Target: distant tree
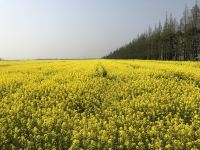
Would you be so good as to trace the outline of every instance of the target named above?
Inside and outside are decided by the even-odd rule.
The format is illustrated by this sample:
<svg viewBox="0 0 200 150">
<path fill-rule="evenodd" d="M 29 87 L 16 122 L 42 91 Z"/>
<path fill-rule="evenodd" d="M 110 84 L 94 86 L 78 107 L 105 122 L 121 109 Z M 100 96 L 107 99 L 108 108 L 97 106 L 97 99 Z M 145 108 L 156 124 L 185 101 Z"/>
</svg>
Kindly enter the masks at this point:
<svg viewBox="0 0 200 150">
<path fill-rule="evenodd" d="M 191 11 L 192 15 L 191 18 L 192 16 L 192 23 L 191 21 L 192 26 L 190 31 L 189 34 L 191 38 L 191 45 L 192 55 L 192 59 L 196 59 L 198 55 L 200 42 L 200 9 L 198 5 L 197 6 L 197 2 L 194 7 L 193 7 Z"/>
<path fill-rule="evenodd" d="M 120 59 L 150 59 L 173 60 L 196 60 L 200 54 L 200 8 L 197 1 L 190 11 L 186 4 L 183 15 L 179 22 L 171 15 L 166 14 L 166 18 L 164 23 L 162 26 L 161 22 L 152 29 L 150 25 L 147 31 L 141 34 L 131 42 L 111 53 L 103 58 Z"/>
</svg>

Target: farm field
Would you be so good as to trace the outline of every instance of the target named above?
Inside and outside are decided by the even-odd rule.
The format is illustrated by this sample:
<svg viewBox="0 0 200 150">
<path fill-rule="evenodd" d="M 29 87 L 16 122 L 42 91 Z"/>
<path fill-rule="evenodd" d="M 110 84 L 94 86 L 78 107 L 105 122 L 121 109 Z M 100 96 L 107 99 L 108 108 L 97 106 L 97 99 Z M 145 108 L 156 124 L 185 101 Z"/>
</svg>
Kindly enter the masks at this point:
<svg viewBox="0 0 200 150">
<path fill-rule="evenodd" d="M 42 60 L 37 61 L 0 61 L 0 149 L 4 150 L 11 149 L 68 149 L 72 150 L 85 149 L 164 149 L 191 149 L 195 150 L 200 149 L 200 62 L 149 61 L 133 60 Z"/>
</svg>

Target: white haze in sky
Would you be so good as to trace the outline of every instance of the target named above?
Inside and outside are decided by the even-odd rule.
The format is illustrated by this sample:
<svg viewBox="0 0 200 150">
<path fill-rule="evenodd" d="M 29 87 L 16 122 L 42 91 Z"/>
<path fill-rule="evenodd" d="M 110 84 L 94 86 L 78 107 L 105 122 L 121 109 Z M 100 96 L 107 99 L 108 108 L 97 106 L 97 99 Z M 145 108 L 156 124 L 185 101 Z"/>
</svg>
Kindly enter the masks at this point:
<svg viewBox="0 0 200 150">
<path fill-rule="evenodd" d="M 165 19 L 166 11 L 171 12 L 178 20 L 181 17 L 186 4 L 186 2 L 189 8 L 195 3 L 195 0 L 116 0 L 0 0 L 0 58 L 9 59 L 34 59 L 41 58 L 45 59 L 54 58 L 99 58 L 129 42 L 139 34 L 145 31 L 149 25 L 153 26 L 158 23 L 159 19 L 163 22 Z"/>
</svg>

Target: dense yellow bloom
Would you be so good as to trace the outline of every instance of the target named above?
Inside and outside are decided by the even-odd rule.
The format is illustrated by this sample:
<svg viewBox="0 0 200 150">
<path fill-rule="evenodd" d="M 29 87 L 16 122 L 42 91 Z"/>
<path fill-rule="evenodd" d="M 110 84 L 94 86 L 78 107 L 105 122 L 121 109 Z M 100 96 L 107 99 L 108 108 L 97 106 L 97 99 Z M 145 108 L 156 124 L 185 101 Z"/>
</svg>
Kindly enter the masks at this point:
<svg viewBox="0 0 200 150">
<path fill-rule="evenodd" d="M 80 149 L 180 149 L 200 149 L 200 67 L 199 62 L 179 62 L 115 60 L 61 61 L 55 61 L 0 61 L 0 149 L 69 149 L 73 150 Z"/>
</svg>

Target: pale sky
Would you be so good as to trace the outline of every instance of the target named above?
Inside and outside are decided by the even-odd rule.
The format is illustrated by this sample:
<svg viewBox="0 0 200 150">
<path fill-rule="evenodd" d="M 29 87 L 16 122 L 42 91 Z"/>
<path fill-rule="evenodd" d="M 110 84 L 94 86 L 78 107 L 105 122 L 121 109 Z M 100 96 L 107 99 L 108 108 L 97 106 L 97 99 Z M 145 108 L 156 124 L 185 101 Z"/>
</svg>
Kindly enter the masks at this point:
<svg viewBox="0 0 200 150">
<path fill-rule="evenodd" d="M 154 26 L 160 20 L 165 20 L 166 11 L 171 12 L 178 20 L 181 17 L 186 4 L 191 8 L 195 2 L 195 0 L 0 0 L 0 58 L 9 59 L 34 59 L 41 58 L 45 59 L 52 58 L 64 58 L 68 59 L 73 58 L 99 58 L 129 42 L 139 34 L 145 31 L 148 27 L 150 25 Z"/>
</svg>

